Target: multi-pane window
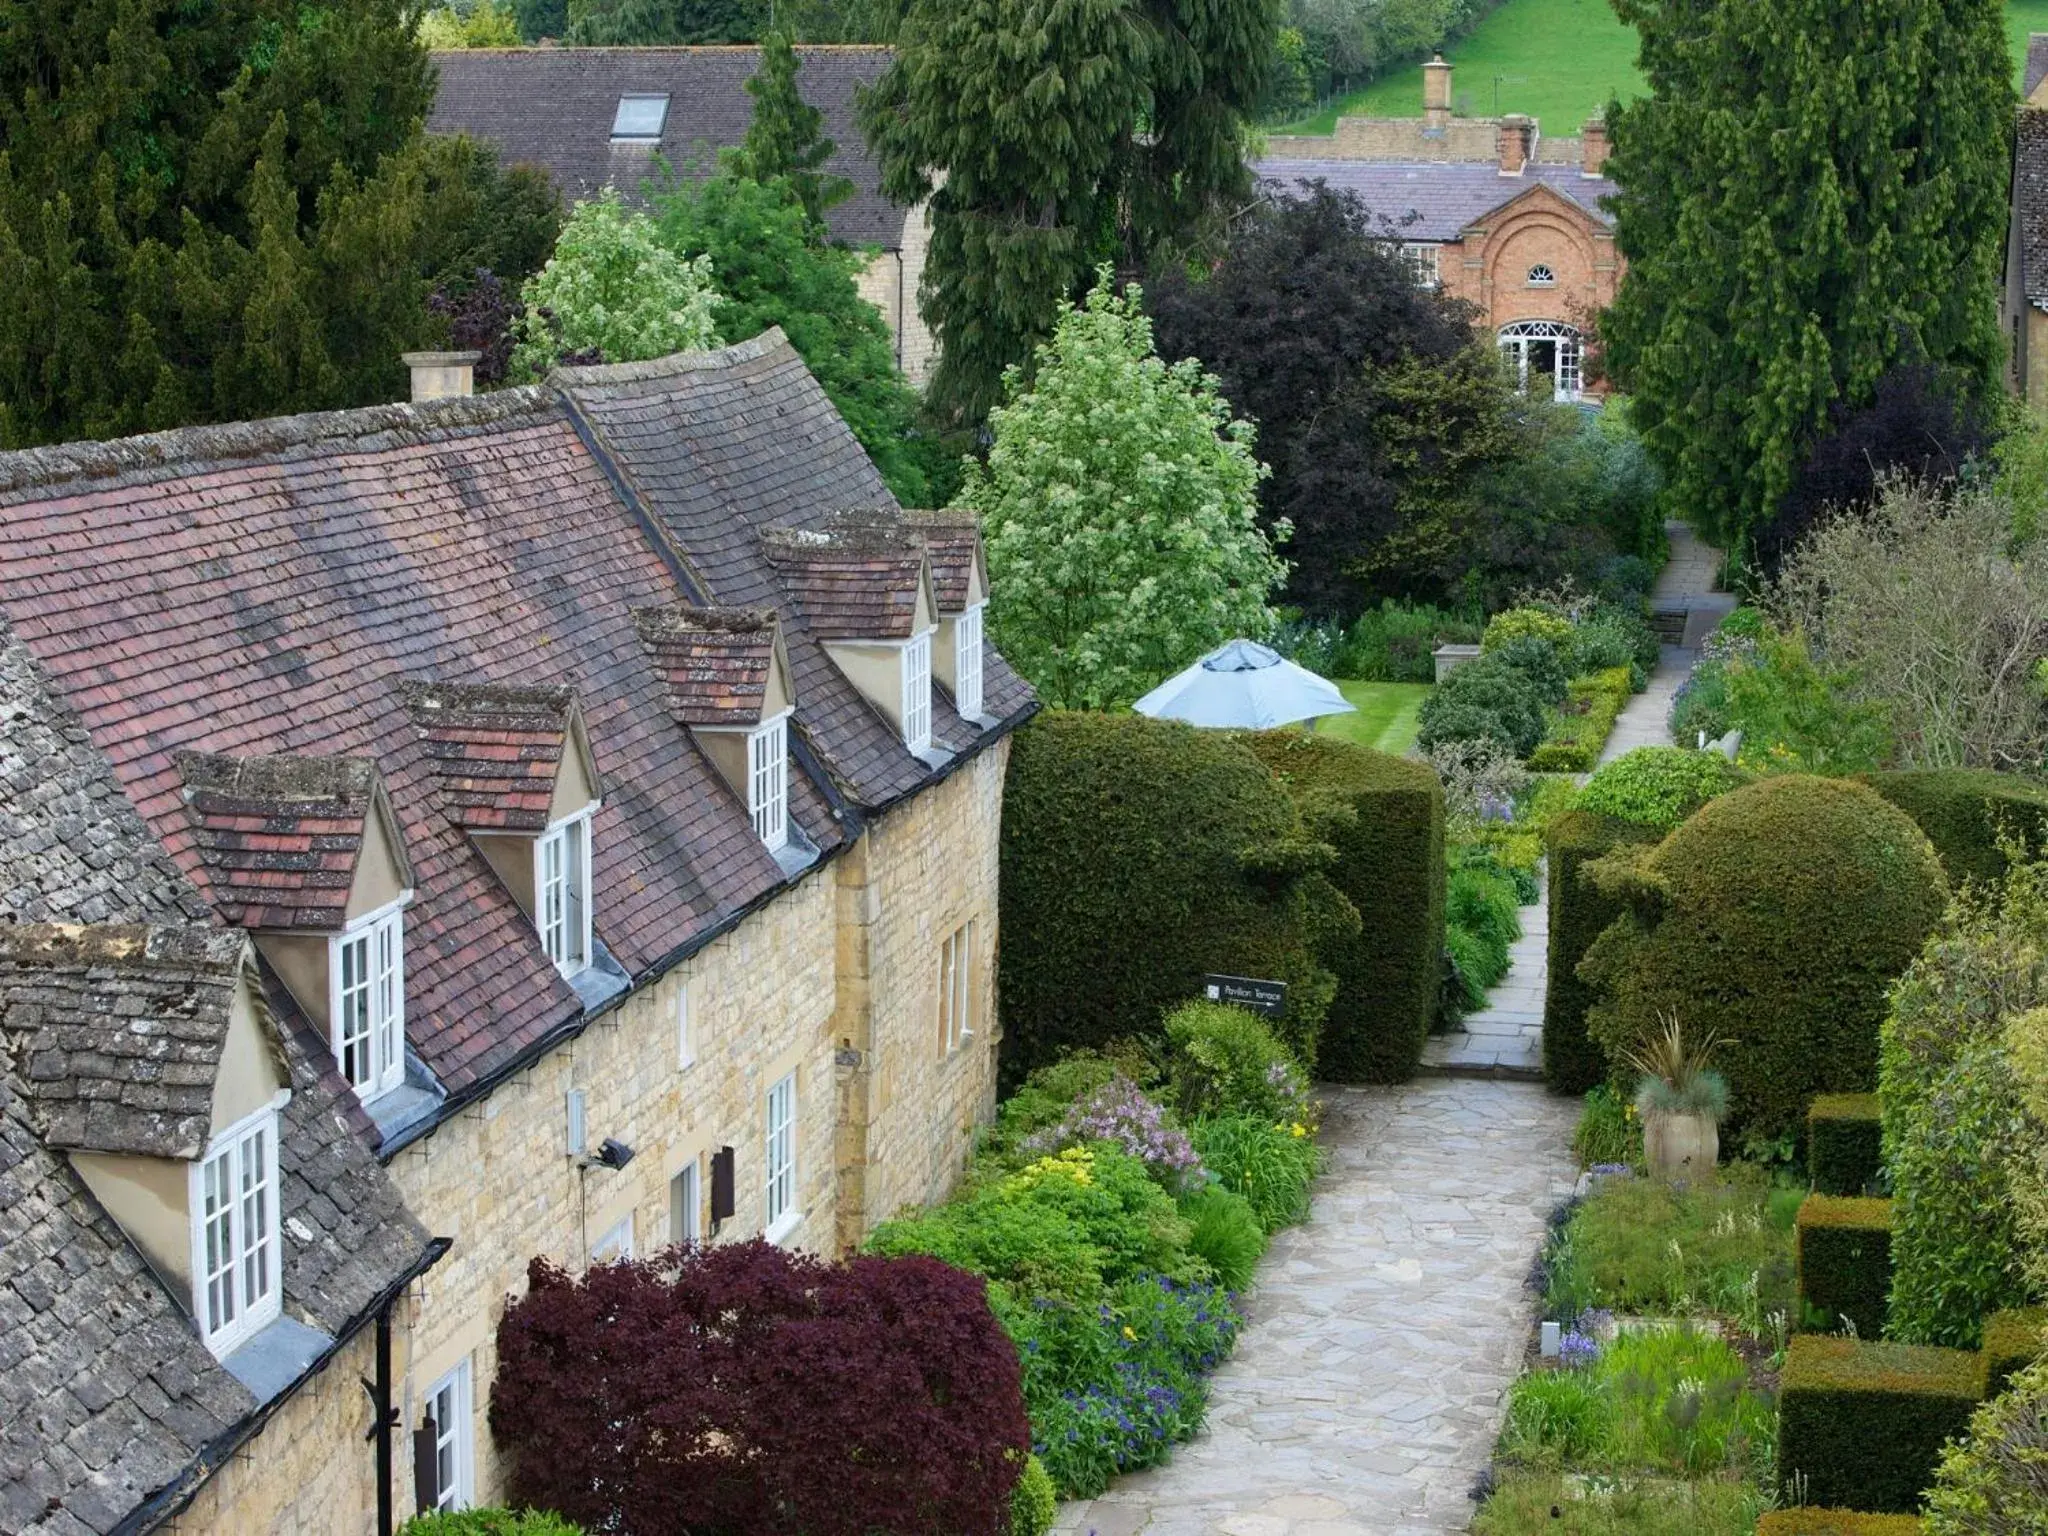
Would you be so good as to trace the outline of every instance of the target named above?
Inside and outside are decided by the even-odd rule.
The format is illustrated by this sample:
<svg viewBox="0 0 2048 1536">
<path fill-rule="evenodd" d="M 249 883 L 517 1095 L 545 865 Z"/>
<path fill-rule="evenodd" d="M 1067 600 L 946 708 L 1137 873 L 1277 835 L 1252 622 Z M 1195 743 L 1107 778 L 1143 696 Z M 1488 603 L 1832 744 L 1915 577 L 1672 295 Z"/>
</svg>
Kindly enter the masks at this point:
<svg viewBox="0 0 2048 1536">
<path fill-rule="evenodd" d="M 364 1103 L 400 1085 L 404 1074 L 403 909 L 391 908 L 358 920 L 329 941 L 330 1011 L 332 1043 L 338 1066 Z"/>
<path fill-rule="evenodd" d="M 764 1225 L 770 1237 L 779 1237 L 795 1220 L 796 1159 L 795 1154 L 796 1077 L 793 1071 L 769 1088 L 766 1103 L 764 1202 Z"/>
<path fill-rule="evenodd" d="M 280 1315 L 276 1109 L 267 1107 L 221 1134 L 193 1169 L 195 1312 L 206 1344 L 220 1358 Z"/>
<path fill-rule="evenodd" d="M 1555 285 L 1556 277 L 1553 269 L 1546 264 L 1538 263 L 1529 269 L 1527 275 L 1528 285 L 1534 287 L 1546 287 Z"/>
<path fill-rule="evenodd" d="M 473 1393 L 470 1363 L 465 1359 L 431 1389 L 428 1398 L 428 1413 L 432 1422 L 433 1437 L 435 1510 L 467 1510 L 474 1502 L 473 1437 Z"/>
<path fill-rule="evenodd" d="M 1426 242 L 1409 242 L 1400 247 L 1400 259 L 1411 280 L 1419 287 L 1432 288 L 1438 285 L 1440 278 L 1438 244 Z"/>
<path fill-rule="evenodd" d="M 549 830 L 538 839 L 536 850 L 536 918 L 546 954 L 564 976 L 573 975 L 588 967 L 590 955 L 590 817 L 585 813 Z"/>
<path fill-rule="evenodd" d="M 633 1258 L 635 1254 L 633 1215 L 629 1212 L 602 1234 L 592 1246 L 591 1259 L 593 1264 L 609 1263 Z"/>
<path fill-rule="evenodd" d="M 700 1173 L 698 1161 L 692 1157 L 672 1179 L 670 1185 L 670 1242 L 696 1244 L 702 1240 L 702 1214 Z"/>
<path fill-rule="evenodd" d="M 983 645 L 981 604 L 967 607 L 956 622 L 955 691 L 958 712 L 964 717 L 978 717 L 982 710 L 982 663 Z"/>
<path fill-rule="evenodd" d="M 906 643 L 901 652 L 904 741 L 912 751 L 921 751 L 929 747 L 931 739 L 931 697 L 930 688 L 931 666 L 930 631 L 926 630 Z"/>
<path fill-rule="evenodd" d="M 787 713 L 776 717 L 748 735 L 748 803 L 754 832 L 771 852 L 781 849 L 787 842 Z"/>
<path fill-rule="evenodd" d="M 940 954 L 938 1009 L 940 1054 L 947 1054 L 963 1045 L 973 1035 L 975 996 L 974 981 L 976 922 L 971 919 L 943 940 Z"/>
</svg>

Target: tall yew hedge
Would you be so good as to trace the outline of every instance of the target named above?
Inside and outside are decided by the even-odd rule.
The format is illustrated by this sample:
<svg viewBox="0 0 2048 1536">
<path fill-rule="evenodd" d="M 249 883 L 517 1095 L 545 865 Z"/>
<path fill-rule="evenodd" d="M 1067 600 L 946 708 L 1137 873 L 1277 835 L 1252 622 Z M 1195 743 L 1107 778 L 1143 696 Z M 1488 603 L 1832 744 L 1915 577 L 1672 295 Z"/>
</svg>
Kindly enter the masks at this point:
<svg viewBox="0 0 2048 1536">
<path fill-rule="evenodd" d="M 2008 864 L 1999 842 L 2008 837 L 2038 851 L 2048 830 L 2048 789 L 2019 776 L 1980 769 L 1884 770 L 1858 776 L 1881 796 L 1913 818 L 1930 839 L 1952 884 L 1972 880 L 1988 885 L 2003 879 Z"/>
<path fill-rule="evenodd" d="M 1338 850 L 1330 878 L 1359 912 L 1363 929 L 1340 937 L 1322 956 L 1337 980 L 1317 1059 L 1319 1076 L 1338 1081 L 1395 1082 L 1413 1077 L 1436 1010 L 1445 934 L 1445 810 L 1442 784 L 1429 766 L 1323 736 L 1276 730 L 1246 740 L 1294 796 L 1312 830 Z"/>
<path fill-rule="evenodd" d="M 1604 1050 L 1587 1034 L 1586 1015 L 1595 998 L 1594 990 L 1577 975 L 1577 965 L 1606 927 L 1622 914 L 1625 905 L 1581 877 L 1584 866 L 1624 845 L 1656 841 L 1660 832 L 1645 825 L 1575 809 L 1554 819 L 1546 837 L 1549 893 L 1548 967 L 1543 1023 L 1543 1058 L 1545 1082 L 1556 1093 L 1582 1093 L 1609 1077 L 1609 1064 Z"/>
</svg>

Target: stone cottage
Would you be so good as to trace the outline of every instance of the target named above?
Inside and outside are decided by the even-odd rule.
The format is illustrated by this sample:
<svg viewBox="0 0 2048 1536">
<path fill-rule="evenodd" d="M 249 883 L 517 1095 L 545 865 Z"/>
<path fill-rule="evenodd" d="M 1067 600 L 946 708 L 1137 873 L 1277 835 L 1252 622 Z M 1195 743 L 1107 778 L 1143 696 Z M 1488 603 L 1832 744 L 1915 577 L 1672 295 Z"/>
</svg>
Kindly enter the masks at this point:
<svg viewBox="0 0 2048 1536">
<path fill-rule="evenodd" d="M 897 1208 L 947 1191 L 994 1096 L 997 829 L 1008 735 L 1036 702 L 980 634 L 987 574 L 972 523 L 901 511 L 794 351 L 775 332 L 721 352 L 560 373 L 544 386 L 0 456 L 0 610 L 74 754 L 46 770 L 61 791 L 96 772 L 99 804 L 167 894 L 131 911 L 69 867 L 43 882 L 96 893 L 88 922 L 179 923 L 202 939 L 105 938 L 147 957 L 195 942 L 212 965 L 204 1051 L 239 1096 L 135 1152 L 80 1143 L 50 1097 L 80 1072 L 33 1051 L 41 1014 L 0 991 L 10 1115 L 86 1183 L 80 1157 L 214 1158 L 226 1110 L 270 1106 L 264 1158 L 348 1160 L 385 1237 L 338 1301 L 293 1282 L 298 1248 L 327 1240 L 285 1186 L 218 1233 L 227 1269 L 283 1254 L 258 1321 L 297 1340 L 257 1407 L 221 1387 L 213 1416 L 244 1436 L 230 1457 L 210 1420 L 132 1464 L 82 1458 L 97 1519 L 30 1518 L 28 1530 L 377 1531 L 421 1508 L 493 1501 L 505 1484 L 485 1426 L 497 1319 L 537 1254 L 571 1267 L 687 1241 L 752 1236 L 837 1253 Z M 206 1289 L 158 1252 L 201 1207 L 136 1223 L 103 1195 L 104 1243 L 194 1360 L 237 1378 L 242 1336 L 209 1332 Z M 0 1510 L 34 1503 L 64 1445 L 32 1432 L 0 1472 Z M 73 1364 L 0 1307 L 0 1353 L 27 1352 L 60 1384 Z M 106 984 L 79 1006 L 107 1032 L 132 1009 Z M 44 1239 L 5 1226 L 8 1269 L 45 1263 Z M 0 964 L 85 965 L 55 936 Z M 44 794 L 3 774 L 0 821 Z M 6 878 L 0 908 L 24 922 L 47 914 Z M 462 366 L 438 354 L 417 360 L 422 380 Z M 358 1377 L 388 1394 L 386 1433 Z M 121 1059 L 92 1068 L 124 1093 Z"/>
<path fill-rule="evenodd" d="M 1397 240 L 1417 283 L 1469 302 L 1527 389 L 1548 391 L 1561 402 L 1599 395 L 1602 386 L 1586 378 L 1585 345 L 1592 321 L 1612 302 L 1624 269 L 1603 200 L 1616 190 L 1603 174 L 1607 151 L 1606 124 L 1595 117 L 1575 137 L 1545 138 L 1536 119 L 1514 114 L 1488 119 L 1453 114 L 1452 66 L 1439 57 L 1424 65 L 1423 116 L 1399 119 L 1341 118 L 1330 136 L 1273 136 L 1255 172 L 1280 191 L 1317 181 L 1356 194 Z"/>
<path fill-rule="evenodd" d="M 439 134 L 464 133 L 495 145 L 505 161 L 542 167 L 568 199 L 586 198 L 608 185 L 637 200 L 660 163 L 682 176 L 709 175 L 720 151 L 743 142 L 754 106 L 744 87 L 759 66 L 759 49 L 748 45 L 695 47 L 541 48 L 447 51 L 432 55 L 440 82 L 428 129 Z M 855 192 L 825 215 L 833 240 L 869 254 L 858 288 L 879 309 L 895 342 L 897 364 L 912 383 L 922 385 L 932 364 L 934 341 L 916 302 L 930 237 L 926 208 L 905 209 L 880 192 L 880 171 L 855 120 L 855 93 L 877 80 L 893 56 L 887 47 L 854 45 L 798 45 L 797 89 L 823 116 L 823 132 L 836 146 L 824 169 L 851 182 Z"/>
</svg>

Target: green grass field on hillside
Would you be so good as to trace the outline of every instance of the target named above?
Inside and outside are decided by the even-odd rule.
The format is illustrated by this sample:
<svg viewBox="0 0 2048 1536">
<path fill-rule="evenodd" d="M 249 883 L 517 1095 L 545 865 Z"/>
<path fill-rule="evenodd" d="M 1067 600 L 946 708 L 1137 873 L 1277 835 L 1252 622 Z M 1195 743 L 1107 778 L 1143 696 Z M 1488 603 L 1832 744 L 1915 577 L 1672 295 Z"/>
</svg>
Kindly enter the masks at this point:
<svg viewBox="0 0 2048 1536">
<path fill-rule="evenodd" d="M 1642 91 L 1642 80 L 1635 67 L 1636 37 L 1615 15 L 1608 0 L 1507 0 L 1445 52 L 1453 66 L 1454 108 L 1462 116 L 1490 116 L 1517 111 L 1537 118 L 1544 133 L 1570 135 L 1614 94 L 1626 99 Z M 1274 132 L 1329 134 L 1339 115 L 1413 117 L 1421 114 L 1421 69 L 1417 64 L 1405 67 L 1336 102 L 1314 116 Z M 2048 32 L 2048 0 L 2008 0 L 2005 22 L 2018 86 L 2029 32 Z"/>
<path fill-rule="evenodd" d="M 1419 708 L 1430 691 L 1429 685 L 1338 680 L 1338 687 L 1346 699 L 1357 707 L 1355 713 L 1325 717 L 1316 724 L 1317 732 L 1397 755 L 1404 754 L 1416 744 Z"/>
</svg>

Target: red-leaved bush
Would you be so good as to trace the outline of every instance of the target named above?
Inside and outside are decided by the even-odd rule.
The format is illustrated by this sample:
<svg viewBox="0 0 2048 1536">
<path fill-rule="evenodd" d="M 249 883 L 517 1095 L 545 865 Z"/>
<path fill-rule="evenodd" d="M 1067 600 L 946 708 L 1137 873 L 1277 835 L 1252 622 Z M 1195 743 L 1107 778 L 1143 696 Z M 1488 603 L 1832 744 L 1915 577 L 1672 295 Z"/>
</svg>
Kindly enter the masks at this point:
<svg viewBox="0 0 2048 1536">
<path fill-rule="evenodd" d="M 927 1257 L 860 1257 L 835 1265 L 759 1242 L 668 1251 L 650 1261 L 594 1266 L 580 1282 L 539 1257 L 529 1267 L 530 1294 L 510 1306 L 499 1328 L 499 1366 L 488 1413 L 491 1429 L 512 1460 L 510 1503 L 552 1510 L 591 1529 L 656 1536 L 870 1536 L 875 1532 L 999 1536 L 1008 1529 L 1010 1495 L 1030 1448 L 1016 1351 L 988 1308 L 984 1280 Z"/>
</svg>

